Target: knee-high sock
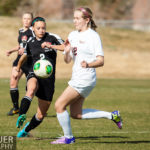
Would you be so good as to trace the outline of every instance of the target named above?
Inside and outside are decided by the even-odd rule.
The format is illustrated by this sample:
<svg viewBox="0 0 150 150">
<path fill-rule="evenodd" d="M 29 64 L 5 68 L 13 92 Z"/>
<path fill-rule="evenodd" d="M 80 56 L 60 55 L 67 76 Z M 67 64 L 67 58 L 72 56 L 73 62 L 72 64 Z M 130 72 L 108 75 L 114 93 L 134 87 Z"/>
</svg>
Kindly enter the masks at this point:
<svg viewBox="0 0 150 150">
<path fill-rule="evenodd" d="M 64 136 L 68 138 L 72 138 L 73 137 L 72 132 L 70 121 L 70 118 L 68 113 L 66 109 L 63 113 L 57 113 L 57 118 L 61 127 L 62 127 L 64 134 Z"/>
<path fill-rule="evenodd" d="M 18 88 L 11 88 L 10 90 L 10 94 L 13 105 L 14 108 L 19 109 L 19 101 L 18 103 L 19 99 L 19 93 Z"/>
<path fill-rule="evenodd" d="M 25 129 L 26 132 L 28 132 L 33 129 L 40 125 L 43 120 L 44 119 L 40 120 L 36 117 L 36 113 L 31 120 L 29 124 Z"/>
<path fill-rule="evenodd" d="M 112 115 L 111 112 L 107 112 L 94 109 L 83 109 L 82 112 L 82 119 L 92 119 L 103 118 L 112 119 Z"/>
<path fill-rule="evenodd" d="M 26 96 L 22 99 L 19 112 L 19 115 L 26 114 L 26 113 L 28 110 L 30 106 L 32 99 Z"/>
</svg>

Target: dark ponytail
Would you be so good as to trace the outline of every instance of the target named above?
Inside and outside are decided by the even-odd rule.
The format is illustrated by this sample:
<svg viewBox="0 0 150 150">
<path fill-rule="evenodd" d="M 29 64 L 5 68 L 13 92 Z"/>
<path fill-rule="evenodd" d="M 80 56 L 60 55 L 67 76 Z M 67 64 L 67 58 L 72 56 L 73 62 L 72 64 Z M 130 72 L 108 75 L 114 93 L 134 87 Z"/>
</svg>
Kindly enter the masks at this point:
<svg viewBox="0 0 150 150">
<path fill-rule="evenodd" d="M 90 19 L 91 27 L 93 30 L 96 30 L 97 26 L 92 18 Z"/>
</svg>

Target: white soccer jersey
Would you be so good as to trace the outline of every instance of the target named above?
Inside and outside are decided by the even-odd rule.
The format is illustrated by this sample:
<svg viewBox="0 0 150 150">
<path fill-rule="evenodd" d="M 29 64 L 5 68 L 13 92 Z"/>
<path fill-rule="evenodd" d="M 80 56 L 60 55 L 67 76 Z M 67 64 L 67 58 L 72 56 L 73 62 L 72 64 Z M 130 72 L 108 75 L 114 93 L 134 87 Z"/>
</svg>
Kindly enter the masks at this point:
<svg viewBox="0 0 150 150">
<path fill-rule="evenodd" d="M 70 82 L 77 85 L 77 84 L 82 87 L 91 86 L 95 86 L 96 82 L 96 72 L 95 68 L 82 68 L 81 63 L 83 60 L 89 63 L 95 61 L 97 56 L 99 55 L 104 56 L 103 49 L 102 51 L 102 46 L 100 37 L 97 32 L 96 32 L 90 28 L 89 29 L 83 32 L 74 31 L 69 34 L 68 39 L 71 45 L 72 49 L 70 53 L 74 61 L 73 69 L 72 73 L 72 77 L 70 81 L 68 82 Z"/>
</svg>

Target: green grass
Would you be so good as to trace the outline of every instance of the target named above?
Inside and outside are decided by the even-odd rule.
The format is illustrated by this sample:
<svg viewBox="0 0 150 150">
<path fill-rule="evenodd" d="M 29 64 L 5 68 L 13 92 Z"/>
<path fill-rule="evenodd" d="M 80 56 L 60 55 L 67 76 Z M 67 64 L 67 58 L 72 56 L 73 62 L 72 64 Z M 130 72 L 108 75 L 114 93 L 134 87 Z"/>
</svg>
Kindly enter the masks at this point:
<svg viewBox="0 0 150 150">
<path fill-rule="evenodd" d="M 17 149 L 20 150 L 149 150 L 150 148 L 150 94 L 150 80 L 142 80 L 120 79 L 98 79 L 96 87 L 91 94 L 85 101 L 84 108 L 94 108 L 102 110 L 111 111 L 119 109 L 123 118 L 124 124 L 123 129 L 120 131 L 112 121 L 106 119 L 86 120 L 75 120 L 71 119 L 72 128 L 74 135 L 76 138 L 76 143 L 71 145 L 51 145 L 50 143 L 54 138 L 59 136 L 62 132 L 60 127 L 55 116 L 54 103 L 56 99 L 67 85 L 67 80 L 62 80 L 60 79 L 56 81 L 56 88 L 54 98 L 51 107 L 48 112 L 48 117 L 45 118 L 43 123 L 37 128 L 32 131 L 31 132 L 33 136 L 32 138 L 26 138 L 17 140 Z M 17 116 L 8 117 L 6 114 L 11 106 L 10 98 L 9 93 L 9 79 L 0 79 L 0 86 L 1 88 L 0 93 L 1 97 L 0 104 L 0 135 L 16 135 L 19 130 L 15 127 Z M 35 97 L 33 101 L 27 116 L 27 121 L 29 121 L 36 111 L 37 105 L 37 100 Z M 25 80 L 22 79 L 19 84 L 20 94 L 20 98 L 24 96 L 25 90 Z"/>
</svg>

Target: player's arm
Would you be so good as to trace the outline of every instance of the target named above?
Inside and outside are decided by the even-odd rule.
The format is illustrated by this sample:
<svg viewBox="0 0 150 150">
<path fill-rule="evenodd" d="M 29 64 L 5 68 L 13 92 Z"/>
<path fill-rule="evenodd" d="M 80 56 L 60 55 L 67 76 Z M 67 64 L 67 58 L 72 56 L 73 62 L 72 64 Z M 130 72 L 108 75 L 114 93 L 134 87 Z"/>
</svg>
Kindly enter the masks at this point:
<svg viewBox="0 0 150 150">
<path fill-rule="evenodd" d="M 23 55 L 24 51 L 24 48 L 20 48 L 18 51 L 19 56 L 20 55 Z"/>
<path fill-rule="evenodd" d="M 82 67 L 85 68 L 93 68 L 102 67 L 104 64 L 104 56 L 102 56 L 98 55 L 96 58 L 96 60 L 90 63 L 85 62 L 87 61 L 82 61 L 81 64 Z"/>
<path fill-rule="evenodd" d="M 64 51 L 65 45 L 63 44 L 59 45 L 51 45 L 51 48 L 56 49 L 60 51 Z"/>
<path fill-rule="evenodd" d="M 66 63 L 70 63 L 72 59 L 71 54 L 70 56 L 71 45 L 68 40 L 67 42 L 65 42 L 64 55 L 64 60 Z"/>
<path fill-rule="evenodd" d="M 14 52 L 18 51 L 20 47 L 19 45 L 10 50 L 6 51 L 6 55 L 9 56 Z"/>
<path fill-rule="evenodd" d="M 55 49 L 62 51 L 64 51 L 64 46 L 65 48 L 64 44 L 58 45 L 53 45 L 49 42 L 43 42 L 41 45 L 42 48 L 46 48 L 44 47 Z"/>
<path fill-rule="evenodd" d="M 62 51 L 64 51 L 64 46 L 65 48 L 64 44 L 58 45 L 53 45 L 49 42 L 43 42 L 41 45 L 42 48 L 46 48 L 44 47 L 55 49 Z"/>
<path fill-rule="evenodd" d="M 16 69 L 17 72 L 20 72 L 20 69 L 21 67 L 27 59 L 27 54 L 23 54 L 20 58 Z"/>
<path fill-rule="evenodd" d="M 59 35 L 51 33 L 48 33 L 53 36 L 53 43 L 55 43 L 55 45 L 53 45 L 50 43 L 49 47 L 50 45 L 50 48 L 59 50 L 60 51 L 64 51 L 65 45 L 64 46 L 64 41 Z"/>
<path fill-rule="evenodd" d="M 18 64 L 15 71 L 14 76 L 16 79 L 20 71 L 20 69 L 23 64 L 27 59 L 27 54 L 23 54 L 20 58 L 18 62 Z"/>
<path fill-rule="evenodd" d="M 91 41 L 93 44 L 94 53 L 93 53 L 96 57 L 95 61 L 88 63 L 86 61 L 82 61 L 81 64 L 82 67 L 85 68 L 93 68 L 102 67 L 104 64 L 104 53 L 103 53 L 101 40 L 98 34 L 96 34 L 92 39 Z"/>
<path fill-rule="evenodd" d="M 6 51 L 6 55 L 9 56 L 11 56 L 9 55 L 17 51 L 19 52 L 20 46 L 19 44 L 18 46 L 17 46 L 10 50 Z M 19 42 L 19 36 L 18 37 L 18 44 Z M 18 33 L 19 34 L 20 34 L 20 29 Z"/>
</svg>

